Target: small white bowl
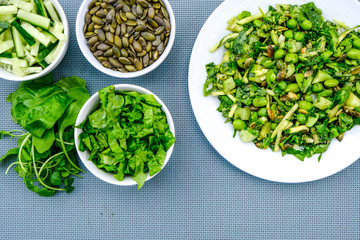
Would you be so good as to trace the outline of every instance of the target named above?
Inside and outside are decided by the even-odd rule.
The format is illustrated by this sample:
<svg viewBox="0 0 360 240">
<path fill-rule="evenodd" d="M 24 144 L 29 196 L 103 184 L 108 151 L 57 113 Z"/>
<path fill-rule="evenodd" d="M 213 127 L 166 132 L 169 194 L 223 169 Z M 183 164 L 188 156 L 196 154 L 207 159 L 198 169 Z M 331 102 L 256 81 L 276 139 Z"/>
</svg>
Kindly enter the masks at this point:
<svg viewBox="0 0 360 240">
<path fill-rule="evenodd" d="M 139 71 L 133 72 L 124 73 L 119 71 L 115 71 L 104 67 L 94 56 L 88 47 L 87 40 L 85 39 L 83 30 L 85 22 L 85 15 L 88 10 L 88 5 L 94 0 L 84 0 L 81 5 L 78 12 L 76 22 L 76 33 L 77 41 L 82 53 L 85 57 L 95 68 L 104 73 L 111 76 L 119 78 L 129 78 L 138 77 L 146 74 L 152 71 L 158 67 L 166 58 L 170 52 L 174 42 L 175 36 L 175 29 L 176 29 L 174 13 L 168 0 L 162 0 L 165 5 L 168 12 L 170 18 L 171 28 L 169 40 L 167 45 L 164 51 L 160 56 L 158 60 L 157 60 L 151 65 Z"/>
<path fill-rule="evenodd" d="M 107 173 L 97 167 L 93 162 L 88 160 L 90 153 L 89 151 L 80 152 L 79 147 L 79 136 L 83 129 L 75 128 L 74 136 L 75 140 L 76 149 L 79 156 L 81 160 L 87 169 L 94 175 L 100 179 L 106 182 L 116 185 L 127 186 L 132 185 L 136 185 L 135 181 L 131 179 L 131 176 L 125 176 L 124 180 L 120 181 L 114 178 L 114 174 Z M 165 112 L 170 131 L 172 132 L 175 138 L 175 129 L 173 120 L 171 115 L 168 109 L 161 99 L 157 97 L 154 93 L 144 88 L 135 85 L 127 84 L 119 84 L 114 86 L 116 91 L 134 91 L 138 92 L 142 94 L 152 94 L 155 98 L 158 103 L 162 105 L 162 110 Z M 89 98 L 80 111 L 76 121 L 76 126 L 77 126 L 84 122 L 91 113 L 99 108 L 100 102 L 100 98 L 98 92 Z M 164 162 L 163 169 L 167 163 L 173 151 L 174 143 L 166 153 L 166 158 Z M 158 173 L 150 177 L 148 172 L 146 181 L 147 181 L 157 175 Z"/>
<path fill-rule="evenodd" d="M 68 48 L 69 41 L 69 27 L 66 15 L 63 9 L 60 4 L 57 0 L 50 0 L 56 10 L 57 11 L 64 26 L 64 33 L 68 38 L 66 42 L 58 55 L 52 63 L 42 71 L 39 73 L 27 75 L 23 77 L 18 77 L 11 73 L 0 67 L 0 74 L 1 78 L 8 80 L 15 81 L 26 81 L 36 79 L 41 77 L 47 74 L 53 70 L 57 67 L 64 57 Z"/>
</svg>

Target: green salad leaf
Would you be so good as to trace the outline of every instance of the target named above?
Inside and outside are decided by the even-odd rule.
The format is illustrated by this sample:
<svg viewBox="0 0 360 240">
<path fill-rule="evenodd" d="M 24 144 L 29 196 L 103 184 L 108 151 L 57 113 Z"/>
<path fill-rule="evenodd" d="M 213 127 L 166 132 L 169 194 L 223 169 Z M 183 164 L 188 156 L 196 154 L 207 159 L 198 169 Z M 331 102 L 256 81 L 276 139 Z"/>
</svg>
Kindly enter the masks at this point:
<svg viewBox="0 0 360 240">
<path fill-rule="evenodd" d="M 99 168 L 107 172 L 112 172 L 117 180 L 122 181 L 126 175 L 130 175 L 134 181 L 136 181 L 139 189 L 143 186 L 147 177 L 147 172 L 152 176 L 160 171 L 164 163 L 166 156 L 166 151 L 175 143 L 175 138 L 169 128 L 166 116 L 162 109 L 162 105 L 158 103 L 153 95 L 149 94 L 142 94 L 135 92 L 129 92 L 115 91 L 115 87 L 111 86 L 100 90 L 99 94 L 101 102 L 100 108 L 96 110 L 78 127 L 84 129 L 80 136 L 80 151 L 90 151 L 90 160 Z"/>
</svg>

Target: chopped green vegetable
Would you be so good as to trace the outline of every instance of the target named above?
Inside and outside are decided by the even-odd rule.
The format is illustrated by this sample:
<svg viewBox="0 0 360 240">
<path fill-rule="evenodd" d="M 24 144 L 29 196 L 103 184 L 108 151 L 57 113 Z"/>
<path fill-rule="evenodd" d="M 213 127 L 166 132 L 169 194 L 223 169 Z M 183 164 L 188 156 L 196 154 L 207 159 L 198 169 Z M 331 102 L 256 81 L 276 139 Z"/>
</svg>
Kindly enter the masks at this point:
<svg viewBox="0 0 360 240">
<path fill-rule="evenodd" d="M 312 1 L 301 6 L 286 4 L 278 4 L 274 7 L 270 6 L 268 11 L 252 15 L 246 11 L 228 20 L 228 28 L 231 32 L 212 48 L 211 53 L 224 44 L 226 51 L 220 64 L 210 63 L 206 65 L 207 77 L 204 87 L 204 96 L 217 96 L 221 102 L 217 110 L 232 124 L 235 132 L 239 130 L 239 136 L 243 142 L 254 142 L 256 146 L 262 149 L 270 148 L 274 151 L 282 150 L 283 155 L 292 154 L 301 160 L 316 154 L 321 154 L 326 151 L 332 139 L 336 138 L 340 141 L 344 133 L 360 122 L 360 80 L 359 75 L 360 53 L 360 34 L 355 31 L 359 26 L 348 28 L 345 23 L 338 21 L 333 22 L 324 20 L 322 12 Z"/>
<path fill-rule="evenodd" d="M 83 151 L 87 150 L 91 152 L 89 159 L 100 169 L 106 172 L 114 173 L 114 177 L 121 182 L 126 175 L 132 176 L 132 180 L 136 181 L 139 189 L 143 186 L 147 176 L 148 171 L 151 177 L 162 169 L 166 155 L 166 151 L 175 143 L 175 138 L 169 128 L 166 116 L 161 106 L 155 99 L 153 95 L 146 94 L 142 94 L 135 92 L 127 92 L 115 91 L 115 86 L 109 86 L 99 91 L 101 105 L 99 109 L 95 111 L 79 126 L 84 132 L 79 135 L 80 141 L 80 150 Z"/>
</svg>

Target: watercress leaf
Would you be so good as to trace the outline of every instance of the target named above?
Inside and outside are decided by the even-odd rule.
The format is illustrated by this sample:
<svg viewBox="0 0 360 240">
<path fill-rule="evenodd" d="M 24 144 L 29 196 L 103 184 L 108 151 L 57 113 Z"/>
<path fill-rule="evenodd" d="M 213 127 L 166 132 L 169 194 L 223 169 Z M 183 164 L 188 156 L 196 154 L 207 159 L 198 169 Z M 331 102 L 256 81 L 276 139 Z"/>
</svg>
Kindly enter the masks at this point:
<svg viewBox="0 0 360 240">
<path fill-rule="evenodd" d="M 41 138 L 34 136 L 32 137 L 32 141 L 36 149 L 39 153 L 43 153 L 49 150 L 52 146 L 55 140 L 55 136 L 54 129 L 52 128 L 47 130 L 46 130 L 42 136 Z"/>
<path fill-rule="evenodd" d="M 26 187 L 30 190 L 36 193 L 41 196 L 48 197 L 54 196 L 55 192 L 56 191 L 50 190 L 44 187 L 40 189 L 40 188 L 34 185 L 34 182 L 37 182 L 37 179 L 34 179 L 30 177 L 24 177 L 24 182 Z"/>
<path fill-rule="evenodd" d="M 8 151 L 8 152 L 0 158 L 0 162 L 1 162 L 7 158 L 8 157 L 14 155 L 18 155 L 19 151 L 19 147 L 15 147 L 17 148 L 13 148 L 9 150 Z"/>
<path fill-rule="evenodd" d="M 74 181 L 74 178 L 68 178 L 64 179 L 64 186 L 65 184 L 66 193 L 69 193 L 73 191 L 74 189 L 74 187 L 72 185 Z"/>
<path fill-rule="evenodd" d="M 61 176 L 59 172 L 58 171 L 54 171 L 51 175 L 50 180 L 51 178 L 51 183 L 56 186 L 62 185 L 61 184 Z"/>
</svg>

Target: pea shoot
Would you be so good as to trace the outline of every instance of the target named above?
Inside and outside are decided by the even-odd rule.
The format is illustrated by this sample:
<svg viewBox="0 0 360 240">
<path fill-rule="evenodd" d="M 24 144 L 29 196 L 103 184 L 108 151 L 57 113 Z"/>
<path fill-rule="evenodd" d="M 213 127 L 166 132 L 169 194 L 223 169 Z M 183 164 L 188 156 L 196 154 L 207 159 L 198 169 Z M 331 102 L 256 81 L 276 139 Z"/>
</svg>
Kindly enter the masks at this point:
<svg viewBox="0 0 360 240">
<path fill-rule="evenodd" d="M 253 142 L 258 148 L 265 149 L 269 148 L 275 151 L 282 151 L 283 155 L 292 154 L 301 160 L 319 153 L 319 160 L 328 147 L 334 137 L 340 142 L 344 137 L 344 133 L 360 123 L 360 33 L 356 30 L 359 26 L 349 29 L 338 21 L 325 21 L 320 11 L 313 2 L 301 5 L 279 4 L 269 7 L 269 11 L 253 15 L 246 11 L 229 20 L 227 29 L 232 32 L 209 50 L 213 52 L 224 45 L 226 49 L 222 62 L 218 65 L 211 63 L 206 65 L 207 77 L 204 87 L 204 96 L 210 95 L 217 96 L 221 102 L 217 110 L 222 113 L 227 122 L 231 122 L 234 129 L 234 137 L 237 132 L 242 142 Z"/>
</svg>

